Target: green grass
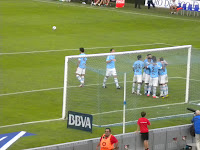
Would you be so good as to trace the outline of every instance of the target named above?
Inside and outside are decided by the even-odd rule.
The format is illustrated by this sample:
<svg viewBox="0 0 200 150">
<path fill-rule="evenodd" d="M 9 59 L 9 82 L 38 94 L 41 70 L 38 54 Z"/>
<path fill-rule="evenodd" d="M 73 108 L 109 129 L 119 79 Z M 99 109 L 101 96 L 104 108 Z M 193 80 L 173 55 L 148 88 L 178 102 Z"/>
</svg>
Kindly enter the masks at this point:
<svg viewBox="0 0 200 150">
<path fill-rule="evenodd" d="M 200 48 L 199 38 L 200 28 L 200 18 L 175 15 L 169 15 L 167 9 L 156 9 L 147 10 L 146 6 L 139 10 L 133 8 L 133 4 L 127 4 L 125 8 L 120 9 L 99 7 L 91 7 L 88 5 L 81 5 L 78 3 L 63 3 L 55 1 L 45 1 L 52 3 L 47 3 L 29 0 L 0 0 L 0 31 L 1 53 L 12 53 L 53 50 L 74 49 L 78 49 L 76 50 L 56 51 L 52 52 L 38 53 L 10 54 L 0 55 L 0 71 L 1 75 L 0 82 L 0 94 L 28 91 L 52 88 L 59 88 L 53 90 L 32 92 L 1 96 L 0 103 L 0 114 L 1 118 L 0 125 L 0 134 L 19 131 L 27 131 L 37 135 L 23 138 L 22 138 L 9 148 L 15 150 L 61 143 L 98 137 L 103 133 L 104 128 L 93 127 L 93 134 L 66 128 L 66 121 L 59 121 L 22 125 L 10 127 L 2 127 L 2 126 L 27 122 L 52 119 L 61 118 L 62 108 L 62 104 L 64 65 L 64 57 L 68 55 L 77 55 L 79 47 L 85 47 L 87 54 L 102 53 L 108 53 L 109 49 L 115 46 L 130 45 L 139 45 L 133 46 L 116 47 L 116 51 L 125 51 L 154 48 L 178 45 L 185 45 L 190 44 L 196 49 Z M 112 110 L 122 110 L 123 90 L 117 91 L 113 84 L 108 85 L 108 90 L 101 89 L 101 85 L 105 71 L 105 65 L 103 58 L 100 64 L 92 64 L 88 59 L 88 67 L 86 79 L 87 84 L 101 84 L 98 86 L 87 86 L 83 89 L 75 88 L 71 88 L 70 94 L 77 106 L 70 105 L 78 111 L 83 112 L 88 112 L 92 114 Z M 127 104 L 127 108 L 139 107 L 143 106 L 167 104 L 184 101 L 185 80 L 181 79 L 170 79 L 169 83 L 171 95 L 168 100 L 161 100 L 155 101 L 151 98 L 142 97 L 138 97 L 128 94 L 126 100 L 132 103 Z M 179 76 L 184 77 L 186 65 L 185 55 L 169 53 L 167 59 L 172 65 L 169 66 L 169 76 Z M 132 80 L 131 66 L 136 56 L 132 58 L 117 58 L 117 65 L 119 80 L 123 81 L 123 72 L 129 69 L 128 80 Z M 151 129 L 156 128 L 190 123 L 190 118 L 175 118 L 171 120 L 153 121 Z M 159 115 L 172 114 L 180 112 L 185 112 L 185 106 L 182 105 L 177 108 L 173 106 L 161 110 L 155 109 L 152 111 L 148 109 L 148 117 L 155 117 Z M 121 121 L 121 112 L 112 114 L 95 116 L 94 120 L 97 124 L 114 123 Z M 199 70 L 199 51 L 195 51 L 192 60 L 191 78 L 198 80 Z M 192 94 L 190 96 L 192 100 L 198 100 L 199 81 L 191 81 Z M 74 64 L 71 64 L 70 85 L 79 85 L 74 75 L 75 69 Z M 129 116 L 127 121 L 138 119 L 138 111 L 127 111 Z M 122 133 L 122 126 L 112 127 L 113 134 L 117 134 Z M 125 132 L 131 132 L 136 130 L 136 125 L 128 125 Z M 52 25 L 57 25 L 57 31 L 52 31 Z M 144 45 L 151 43 L 165 43 L 167 44 Z M 87 49 L 92 47 L 109 47 L 105 48 Z M 131 83 L 127 83 L 129 92 L 130 93 Z M 125 62 L 125 69 L 120 62 Z M 164 54 L 157 53 L 154 55 L 159 56 Z M 108 82 L 113 82 L 113 79 L 109 79 Z M 95 107 L 99 103 L 99 109 Z M 179 91 L 178 95 L 175 91 Z M 97 95 L 100 91 L 101 95 Z"/>
</svg>

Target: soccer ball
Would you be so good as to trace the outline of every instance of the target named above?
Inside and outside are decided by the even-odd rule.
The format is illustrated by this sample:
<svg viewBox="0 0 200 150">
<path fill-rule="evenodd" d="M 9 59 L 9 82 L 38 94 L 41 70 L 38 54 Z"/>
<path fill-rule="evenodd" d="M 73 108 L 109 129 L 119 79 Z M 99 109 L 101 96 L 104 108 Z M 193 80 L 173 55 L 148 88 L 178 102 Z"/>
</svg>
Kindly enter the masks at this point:
<svg viewBox="0 0 200 150">
<path fill-rule="evenodd" d="M 55 30 L 56 30 L 56 26 L 53 26 L 52 29 Z"/>
</svg>

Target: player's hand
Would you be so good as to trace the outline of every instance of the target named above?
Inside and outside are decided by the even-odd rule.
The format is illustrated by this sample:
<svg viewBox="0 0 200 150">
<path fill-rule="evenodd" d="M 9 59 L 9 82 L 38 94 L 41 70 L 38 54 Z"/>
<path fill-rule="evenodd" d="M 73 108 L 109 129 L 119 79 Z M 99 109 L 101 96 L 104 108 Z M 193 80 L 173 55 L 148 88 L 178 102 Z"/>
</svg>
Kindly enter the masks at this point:
<svg viewBox="0 0 200 150">
<path fill-rule="evenodd" d="M 138 133 L 140 132 L 136 131 L 135 130 L 136 134 L 140 134 Z"/>
<path fill-rule="evenodd" d="M 98 150 L 98 147 L 96 147 L 96 150 Z"/>
<path fill-rule="evenodd" d="M 112 59 L 112 61 L 116 61 L 116 59 Z"/>
</svg>

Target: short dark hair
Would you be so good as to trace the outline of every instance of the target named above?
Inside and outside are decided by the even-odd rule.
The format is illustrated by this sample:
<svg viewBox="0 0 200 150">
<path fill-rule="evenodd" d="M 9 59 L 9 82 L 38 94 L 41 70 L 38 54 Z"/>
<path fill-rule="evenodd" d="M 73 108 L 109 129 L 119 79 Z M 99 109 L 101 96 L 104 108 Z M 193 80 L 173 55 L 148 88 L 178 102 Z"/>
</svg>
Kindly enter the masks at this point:
<svg viewBox="0 0 200 150">
<path fill-rule="evenodd" d="M 83 49 L 82 47 L 78 49 L 82 52 L 84 52 L 84 48 Z"/>
<path fill-rule="evenodd" d="M 111 129 L 109 128 L 105 128 L 105 130 L 108 129 L 109 131 L 110 133 L 111 131 Z"/>
<path fill-rule="evenodd" d="M 165 59 L 162 57 L 161 56 L 160 61 L 163 61 Z"/>
<path fill-rule="evenodd" d="M 146 112 L 142 111 L 144 112 L 141 112 L 141 116 L 144 117 L 146 116 Z"/>
<path fill-rule="evenodd" d="M 150 56 L 152 54 L 147 54 L 147 56 Z"/>
<path fill-rule="evenodd" d="M 115 49 L 111 48 L 110 51 L 110 52 Z"/>
<path fill-rule="evenodd" d="M 156 57 L 154 56 L 152 56 L 152 59 L 155 64 L 156 61 Z"/>
<path fill-rule="evenodd" d="M 139 54 L 137 57 L 138 60 L 142 58 L 141 54 L 140 56 Z"/>
</svg>

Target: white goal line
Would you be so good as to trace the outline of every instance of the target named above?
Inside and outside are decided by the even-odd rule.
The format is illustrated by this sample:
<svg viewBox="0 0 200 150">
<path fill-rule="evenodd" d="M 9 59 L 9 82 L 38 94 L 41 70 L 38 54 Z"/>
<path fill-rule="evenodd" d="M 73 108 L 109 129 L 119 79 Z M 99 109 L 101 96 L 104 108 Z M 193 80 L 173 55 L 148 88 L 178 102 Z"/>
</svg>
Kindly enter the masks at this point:
<svg viewBox="0 0 200 150">
<path fill-rule="evenodd" d="M 76 51 L 79 49 L 75 48 L 77 49 L 68 49 L 52 50 L 36 51 L 32 51 L 18 52 L 4 53 L 0 53 L 0 55 L 9 55 L 22 54 L 26 54 L 41 53 L 56 52 L 71 51 Z M 110 48 L 126 47 L 142 46 L 155 45 L 167 45 L 172 46 L 171 44 L 163 43 L 149 43 L 145 44 L 141 44 L 131 45 L 112 46 L 98 47 L 84 48 L 87 50 L 99 49 Z"/>
<path fill-rule="evenodd" d="M 35 92 L 39 92 L 52 90 L 56 90 L 63 89 L 63 87 L 55 87 L 57 88 L 52 88 L 42 89 L 34 90 L 26 91 L 18 92 L 10 93 L 0 94 L 0 97 L 3 96 L 15 95 L 20 94 L 30 93 Z M 182 77 L 169 77 L 169 79 L 182 79 L 186 80 L 186 78 Z M 95 86 L 100 84 L 89 84 L 84 86 L 87 86 L 85 87 L 90 86 Z M 78 87 L 79 89 L 79 85 L 75 86 L 74 84 L 74 86 L 70 86 L 67 88 L 77 88 Z M 189 80 L 200 82 L 200 80 L 192 79 Z M 113 84 L 113 82 L 109 82 L 111 83 L 106 83 L 109 84 Z M 131 81 L 126 81 L 129 82 L 133 82 Z M 120 82 L 118 83 L 122 83 L 124 82 Z"/>
</svg>

